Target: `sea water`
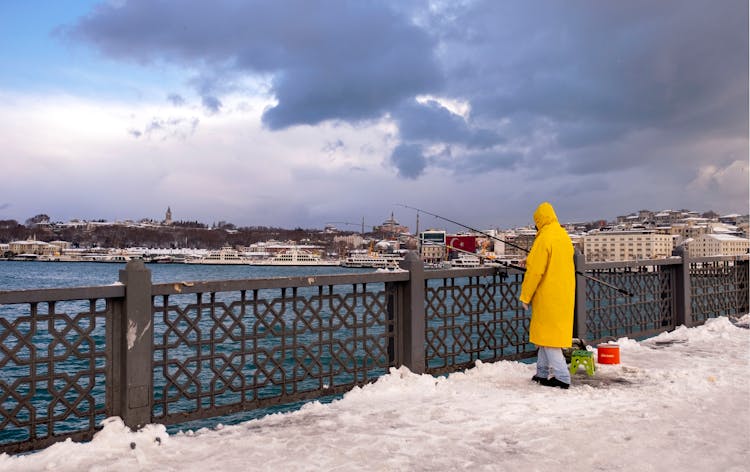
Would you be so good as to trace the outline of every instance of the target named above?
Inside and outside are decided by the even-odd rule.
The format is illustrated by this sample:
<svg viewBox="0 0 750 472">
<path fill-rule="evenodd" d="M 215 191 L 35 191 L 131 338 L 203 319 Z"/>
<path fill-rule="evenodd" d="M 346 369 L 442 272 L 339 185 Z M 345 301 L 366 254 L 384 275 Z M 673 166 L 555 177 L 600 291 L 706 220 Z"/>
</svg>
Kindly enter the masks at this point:
<svg viewBox="0 0 750 472">
<path fill-rule="evenodd" d="M 119 271 L 125 268 L 125 263 L 0 261 L 0 291 L 7 290 L 99 286 L 116 283 L 119 279 Z M 156 264 L 147 264 L 153 283 L 181 282 L 282 277 L 292 277 L 371 272 L 375 269 L 355 269 L 332 266 L 270 266 L 224 265 Z M 218 423 L 234 423 L 276 412 L 299 408 L 300 402 L 280 406 L 238 413 L 228 417 L 197 420 L 170 427 L 171 432 L 180 429 L 195 429 L 214 426 Z M 29 316 L 9 312 L 9 310 L 28 310 L 28 304 L 22 305 L 0 306 L 0 317 Z M 10 429 L 0 431 L 0 443 L 23 439 L 27 432 L 18 428 L 14 433 L 15 438 L 9 438 Z M 28 376 L 26 371 L 13 373 L 4 368 L 0 375 L 6 383 L 9 377 Z M 40 411 L 45 411 L 45 399 L 40 397 L 34 401 L 34 407 Z M 465 301 L 477 308 L 476 292 Z M 450 301 L 445 308 L 452 312 L 455 307 L 459 312 L 463 309 L 455 306 Z M 82 425 L 71 422 L 69 430 L 80 430 Z M 104 342 L 103 332 L 93 336 L 97 342 Z M 66 432 L 67 426 L 57 425 L 56 433 Z M 103 402 L 103 394 L 97 386 L 96 398 Z M 64 313 L 64 301 L 55 305 Z M 322 401 L 330 401 L 338 396 L 318 399 Z M 428 324 L 442 325 L 440 319 Z M 467 360 L 461 355 L 453 361 Z M 440 284 L 440 280 L 433 280 L 430 285 Z M 97 379 L 97 384 L 104 384 L 105 379 Z M 104 329 L 97 326 L 97 332 Z M 444 329 L 436 325 L 434 329 Z M 103 408 L 102 403 L 95 408 Z M 155 326 L 155 332 L 160 330 Z"/>
<path fill-rule="evenodd" d="M 119 281 L 119 271 L 125 269 L 125 263 L 68 262 L 0 261 L 0 291 L 8 290 L 73 287 L 108 285 Z M 260 278 L 339 274 L 349 274 L 359 272 L 370 272 L 374 269 L 354 269 L 335 266 L 270 266 L 179 264 L 147 264 L 153 283 Z"/>
<path fill-rule="evenodd" d="M 53 288 L 103 286 L 119 282 L 119 272 L 125 268 L 124 263 L 68 262 L 0 261 L 0 291 Z M 270 266 L 224 265 L 160 264 L 147 264 L 153 283 L 179 282 L 309 276 L 371 272 L 375 269 L 356 269 L 333 266 Z M 193 429 L 213 426 L 220 422 L 231 423 L 300 407 L 299 403 L 235 414 L 230 418 L 216 418 L 196 421 L 172 427 L 170 431 L 188 428 Z M 8 362 L 0 372 L 0 377 L 9 387 L 17 379 L 29 375 L 29 367 Z M 0 305 L 0 316 L 9 322 L 19 316 L 28 316 L 28 304 L 15 305 Z M 0 432 L 0 444 L 29 438 L 26 428 L 15 428 L 10 425 Z M 32 404 L 40 412 L 46 411 L 46 403 L 50 400 L 38 383 Z M 55 424 L 55 434 L 79 430 L 83 425 L 73 419 Z M 39 348 L 45 349 L 54 339 L 47 333 L 38 330 L 32 342 Z M 94 393 L 98 403 L 104 399 L 103 390 L 104 379 L 97 379 L 97 386 Z M 104 342 L 103 329 L 97 326 L 96 331 L 92 336 L 96 343 Z M 23 398 L 29 394 L 27 385 L 17 385 L 15 392 Z M 66 313 L 65 305 L 84 302 L 58 302 L 55 309 Z M 17 417 L 28 419 L 28 408 L 22 408 Z M 65 362 L 56 362 L 55 370 L 65 366 Z M 13 402 L 7 403 L 6 411 L 13 411 Z M 65 350 L 61 345 L 61 352 L 53 355 L 63 355 Z M 40 304 L 39 310 L 44 311 L 46 304 Z M 6 336 L 8 342 L 13 343 L 12 336 Z M 92 349 L 80 345 L 78 349 Z M 0 336 L 6 331 L 0 328 Z M 39 366 L 35 374 L 40 375 Z M 97 410 L 104 405 L 98 404 Z M 12 350 L 14 346 L 5 346 Z"/>
</svg>

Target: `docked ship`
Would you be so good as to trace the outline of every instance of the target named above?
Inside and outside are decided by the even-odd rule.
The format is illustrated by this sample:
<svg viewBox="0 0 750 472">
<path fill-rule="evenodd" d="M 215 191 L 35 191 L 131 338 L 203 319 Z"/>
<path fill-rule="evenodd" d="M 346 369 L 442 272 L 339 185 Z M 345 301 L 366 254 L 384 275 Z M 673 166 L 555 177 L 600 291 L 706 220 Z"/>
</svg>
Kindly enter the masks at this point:
<svg viewBox="0 0 750 472">
<path fill-rule="evenodd" d="M 479 256 L 466 254 L 460 254 L 457 258 L 450 260 L 448 264 L 450 268 L 472 268 L 479 267 L 482 265 L 482 261 Z"/>
<path fill-rule="evenodd" d="M 399 266 L 399 262 L 403 260 L 403 258 L 400 254 L 394 253 L 360 252 L 355 252 L 353 251 L 347 256 L 345 260 L 341 262 L 341 267 L 358 268 L 375 268 L 382 269 L 395 268 Z"/>
<path fill-rule="evenodd" d="M 234 265 L 249 264 L 253 262 L 244 256 L 238 251 L 230 247 L 226 246 L 218 250 L 209 251 L 205 256 L 189 258 L 184 261 L 187 264 L 203 264 L 226 265 Z"/>
<path fill-rule="evenodd" d="M 314 253 L 293 247 L 293 248 L 279 253 L 269 258 L 251 262 L 249 263 L 253 265 L 291 266 L 339 266 L 341 261 L 332 259 L 324 259 Z"/>
</svg>

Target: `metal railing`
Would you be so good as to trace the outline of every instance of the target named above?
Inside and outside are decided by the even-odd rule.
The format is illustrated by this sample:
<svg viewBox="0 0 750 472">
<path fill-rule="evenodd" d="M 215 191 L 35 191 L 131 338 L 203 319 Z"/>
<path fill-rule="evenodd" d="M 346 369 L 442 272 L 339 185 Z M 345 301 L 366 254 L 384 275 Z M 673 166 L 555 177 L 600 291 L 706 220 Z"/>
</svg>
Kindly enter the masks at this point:
<svg viewBox="0 0 750 472">
<path fill-rule="evenodd" d="M 133 429 L 150 422 L 174 424 L 338 394 L 375 380 L 393 367 L 404 365 L 416 373 L 444 374 L 469 367 L 476 362 L 534 357 L 536 348 L 527 342 L 530 313 L 523 310 L 518 301 L 523 274 L 510 268 L 486 268 L 425 271 L 417 256 L 411 253 L 403 263 L 405 271 L 283 278 L 151 284 L 150 272 L 141 261 L 132 261 L 120 273 L 120 284 L 100 287 L 10 291 L 0 292 L 0 452 L 14 453 L 41 448 L 65 438 L 88 440 L 107 416 L 119 416 Z M 631 292 L 632 298 L 580 275 L 577 280 L 574 335 L 593 343 L 612 337 L 645 337 L 683 325 L 692 326 L 716 316 L 748 313 L 748 257 L 688 259 L 679 253 L 670 259 L 621 263 L 585 263 L 580 255 L 575 258 L 578 270 Z"/>
</svg>

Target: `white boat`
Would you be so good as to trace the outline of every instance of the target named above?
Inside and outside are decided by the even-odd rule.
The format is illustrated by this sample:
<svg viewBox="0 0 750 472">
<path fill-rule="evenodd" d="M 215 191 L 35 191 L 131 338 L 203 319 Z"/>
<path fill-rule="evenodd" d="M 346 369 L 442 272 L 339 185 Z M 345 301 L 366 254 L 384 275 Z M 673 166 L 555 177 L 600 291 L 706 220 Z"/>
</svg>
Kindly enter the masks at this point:
<svg viewBox="0 0 750 472">
<path fill-rule="evenodd" d="M 291 248 L 291 249 L 281 252 L 269 258 L 251 262 L 252 265 L 292 266 L 336 266 L 340 265 L 340 260 L 324 259 L 318 255 L 308 251 Z"/>
<path fill-rule="evenodd" d="M 233 265 L 250 264 L 251 260 L 244 257 L 236 250 L 230 247 L 226 246 L 218 250 L 209 251 L 206 255 L 201 257 L 189 258 L 184 261 L 187 264 L 203 264 L 226 265 Z"/>
<path fill-rule="evenodd" d="M 402 256 L 398 254 L 381 253 L 371 252 L 364 253 L 356 252 L 351 252 L 341 264 L 342 267 L 357 268 L 376 268 L 381 269 L 394 268 L 399 266 L 399 262 L 403 260 Z"/>
<path fill-rule="evenodd" d="M 451 268 L 466 268 L 481 267 L 481 261 L 479 257 L 472 255 L 465 255 L 463 254 L 458 257 L 450 261 Z"/>
<path fill-rule="evenodd" d="M 125 263 L 131 260 L 130 256 L 126 254 L 110 254 L 94 261 L 98 262 L 121 263 Z"/>
</svg>

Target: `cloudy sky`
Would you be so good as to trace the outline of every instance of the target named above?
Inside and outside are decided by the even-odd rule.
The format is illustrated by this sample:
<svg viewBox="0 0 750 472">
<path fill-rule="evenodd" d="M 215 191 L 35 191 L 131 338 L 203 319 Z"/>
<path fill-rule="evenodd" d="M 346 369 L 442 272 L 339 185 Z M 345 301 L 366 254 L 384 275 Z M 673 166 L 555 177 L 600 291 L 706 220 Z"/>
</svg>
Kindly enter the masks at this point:
<svg viewBox="0 0 750 472">
<path fill-rule="evenodd" d="M 529 223 L 536 204 L 549 199 L 565 222 L 609 218 L 646 208 L 748 213 L 748 4 L 746 0 L 631 0 L 627 2 L 576 1 L 416 0 L 370 1 L 252 0 L 33 0 L 0 4 L 0 219 L 24 219 L 42 212 L 56 220 L 161 218 L 169 205 L 175 219 L 255 225 L 321 227 L 328 222 L 379 224 L 391 214 L 414 229 L 415 213 L 396 204 L 419 207 L 472 226 L 505 228 Z M 422 215 L 420 225 L 445 226 L 441 221 Z"/>
</svg>

